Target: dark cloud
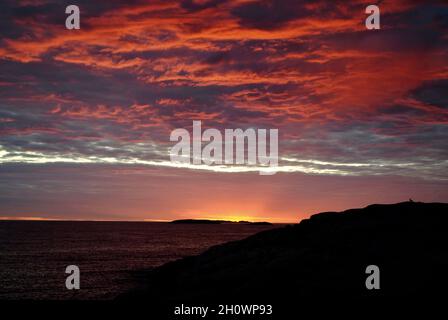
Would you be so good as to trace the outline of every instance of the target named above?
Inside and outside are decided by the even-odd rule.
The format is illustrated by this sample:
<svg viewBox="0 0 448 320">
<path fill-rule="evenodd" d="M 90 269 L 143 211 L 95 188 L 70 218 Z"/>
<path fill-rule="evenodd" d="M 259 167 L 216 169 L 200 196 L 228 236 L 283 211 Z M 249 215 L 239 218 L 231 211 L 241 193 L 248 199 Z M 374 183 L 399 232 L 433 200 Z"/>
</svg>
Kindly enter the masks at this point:
<svg viewBox="0 0 448 320">
<path fill-rule="evenodd" d="M 433 105 L 444 109 L 448 109 L 448 79 L 443 79 L 437 80 L 428 81 L 422 84 L 422 85 L 411 92 L 411 96 L 425 103 Z"/>
<path fill-rule="evenodd" d="M 380 114 L 381 113 L 388 115 L 400 115 L 419 116 L 426 115 L 427 111 L 410 106 L 404 105 L 394 105 L 385 107 L 377 109 Z"/>
<path fill-rule="evenodd" d="M 182 8 L 186 9 L 187 11 L 194 12 L 210 8 L 213 8 L 218 6 L 223 3 L 227 2 L 227 0 L 209 0 L 203 1 L 199 0 L 182 0 L 181 3 Z"/>
<path fill-rule="evenodd" d="M 267 1 L 257 1 L 245 3 L 233 9 L 232 14 L 239 18 L 239 23 L 244 26 L 253 28 L 266 29 L 272 29 L 281 27 L 288 22 L 297 19 L 307 17 L 313 14 L 313 12 L 305 7 L 306 1 L 286 0 L 288 1 L 274 0 L 269 0 Z"/>
<path fill-rule="evenodd" d="M 354 12 L 360 12 L 364 9 L 363 5 L 354 1 L 350 2 L 346 1 L 294 0 L 262 0 L 244 3 L 232 10 L 232 14 L 238 18 L 241 25 L 246 27 L 269 30 L 283 27 L 289 22 L 296 20 L 307 19 L 311 18 L 324 19 L 338 18 L 339 19 L 352 19 Z"/>
</svg>

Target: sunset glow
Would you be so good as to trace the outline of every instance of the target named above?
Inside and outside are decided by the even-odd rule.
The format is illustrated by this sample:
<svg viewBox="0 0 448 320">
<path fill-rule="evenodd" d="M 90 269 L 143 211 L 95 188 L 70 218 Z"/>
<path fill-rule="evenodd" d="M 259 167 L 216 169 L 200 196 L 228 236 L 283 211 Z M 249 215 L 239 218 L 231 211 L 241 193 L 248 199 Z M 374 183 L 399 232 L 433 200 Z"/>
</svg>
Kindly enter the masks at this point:
<svg viewBox="0 0 448 320">
<path fill-rule="evenodd" d="M 11 219 L 113 220 L 164 221 L 189 218 L 283 222 L 295 222 L 319 211 L 337 210 L 377 203 L 391 203 L 414 199 L 422 201 L 448 201 L 448 34 L 447 30 L 448 6 L 441 1 L 423 6 L 417 1 L 381 1 L 381 30 L 366 30 L 364 25 L 366 0 L 345 1 L 214 1 L 76 1 L 81 9 L 81 30 L 65 29 L 65 1 L 44 0 L 6 1 L 1 3 L 0 59 L 0 216 Z M 239 128 L 279 129 L 279 164 L 274 175 L 259 176 L 260 166 L 183 164 L 170 162 L 170 132 L 178 127 L 191 130 L 193 120 L 201 120 L 204 128 L 230 129 Z"/>
</svg>

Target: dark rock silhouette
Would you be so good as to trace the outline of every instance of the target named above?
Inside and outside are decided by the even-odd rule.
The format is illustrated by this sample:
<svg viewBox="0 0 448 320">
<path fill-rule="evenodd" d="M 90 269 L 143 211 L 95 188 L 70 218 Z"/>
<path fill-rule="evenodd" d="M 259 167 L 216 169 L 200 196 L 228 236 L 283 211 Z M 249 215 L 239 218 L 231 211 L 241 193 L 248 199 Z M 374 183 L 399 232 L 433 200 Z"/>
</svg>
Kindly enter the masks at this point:
<svg viewBox="0 0 448 320">
<path fill-rule="evenodd" d="M 222 222 L 217 220 L 213 220 L 197 219 L 184 219 L 180 220 L 174 220 L 169 223 L 178 224 L 221 224 Z"/>
<path fill-rule="evenodd" d="M 448 204 L 436 203 L 405 202 L 391 205 L 371 205 L 362 209 L 353 209 L 342 212 L 326 212 L 314 215 L 298 224 L 262 232 L 243 240 L 212 247 L 202 255 L 181 259 L 147 272 L 142 281 L 142 286 L 124 295 L 122 299 L 142 299 L 155 302 L 219 301 L 231 297 L 240 301 L 268 301 L 272 299 L 298 299 L 302 297 L 359 297 L 372 295 L 387 296 L 422 296 L 435 295 L 446 290 L 448 283 Z M 367 290 L 365 286 L 367 276 L 365 272 L 367 265 L 377 265 L 380 269 L 381 290 Z"/>
</svg>

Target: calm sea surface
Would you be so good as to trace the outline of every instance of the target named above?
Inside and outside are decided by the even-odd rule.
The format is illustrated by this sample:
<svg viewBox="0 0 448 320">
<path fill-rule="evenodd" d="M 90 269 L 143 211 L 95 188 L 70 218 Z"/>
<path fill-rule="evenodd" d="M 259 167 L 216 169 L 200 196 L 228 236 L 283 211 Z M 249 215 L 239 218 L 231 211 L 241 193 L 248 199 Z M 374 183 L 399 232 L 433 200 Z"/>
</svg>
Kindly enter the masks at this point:
<svg viewBox="0 0 448 320">
<path fill-rule="evenodd" d="M 238 225 L 186 225 L 146 222 L 71 222 L 49 221 L 0 221 L 0 299 L 111 299 L 136 285 L 135 271 L 151 268 L 185 256 L 199 254 L 212 245 L 244 238 L 255 233 L 272 228 L 272 226 Z M 72 264 L 79 266 L 81 273 L 81 289 L 70 291 L 65 288 L 65 267 Z"/>
</svg>

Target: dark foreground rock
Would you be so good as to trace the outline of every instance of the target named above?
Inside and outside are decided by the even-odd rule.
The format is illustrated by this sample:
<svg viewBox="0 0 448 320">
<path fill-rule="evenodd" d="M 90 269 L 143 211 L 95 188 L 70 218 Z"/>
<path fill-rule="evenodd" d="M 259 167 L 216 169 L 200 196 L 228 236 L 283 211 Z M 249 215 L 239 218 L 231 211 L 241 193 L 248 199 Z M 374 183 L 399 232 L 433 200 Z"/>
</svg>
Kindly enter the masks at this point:
<svg viewBox="0 0 448 320">
<path fill-rule="evenodd" d="M 140 287 L 120 297 L 122 299 L 141 299 L 154 302 L 218 301 L 231 298 L 241 301 L 251 301 L 275 299 L 299 299 L 303 297 L 322 297 L 327 296 L 348 297 L 360 297 L 368 295 L 397 296 L 420 296 L 437 295 L 446 291 L 448 280 L 448 204 L 408 202 L 390 205 L 372 205 L 362 209 L 352 209 L 340 213 L 330 212 L 317 214 L 298 224 L 262 232 L 243 240 L 213 247 L 199 256 L 190 257 L 166 264 L 147 273 Z M 377 265 L 380 269 L 380 290 L 367 290 L 365 286 L 367 265 Z"/>
</svg>

